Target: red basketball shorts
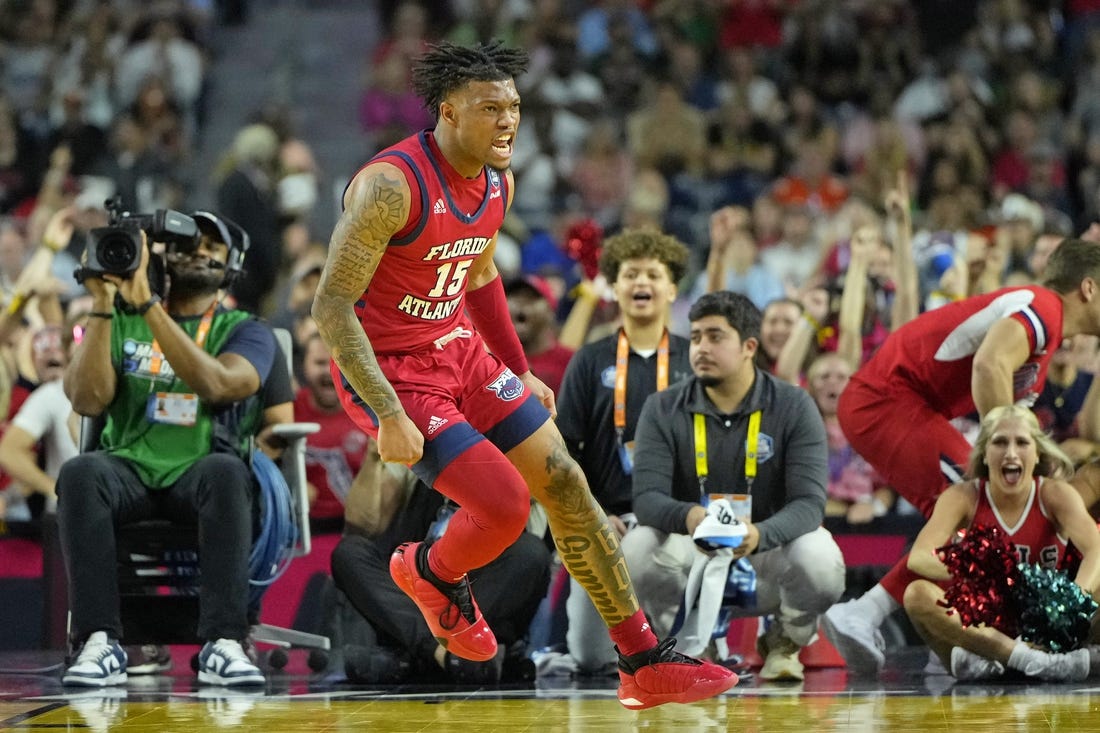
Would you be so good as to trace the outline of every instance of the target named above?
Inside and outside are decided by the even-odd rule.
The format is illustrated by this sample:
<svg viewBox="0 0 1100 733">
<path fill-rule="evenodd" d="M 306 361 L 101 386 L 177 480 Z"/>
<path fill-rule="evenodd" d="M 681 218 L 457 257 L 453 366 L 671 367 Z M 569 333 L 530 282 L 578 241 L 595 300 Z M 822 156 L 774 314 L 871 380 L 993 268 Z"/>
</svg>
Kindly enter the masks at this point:
<svg viewBox="0 0 1100 733">
<path fill-rule="evenodd" d="M 480 337 L 475 333 L 469 337 L 456 338 L 446 343 L 442 349 L 402 355 L 378 355 L 378 361 L 383 373 L 394 388 L 407 414 L 425 437 L 424 457 L 411 468 L 429 485 L 453 459 L 479 440 L 488 439 L 505 454 L 535 432 L 549 417 L 549 413 L 515 374 L 496 357 L 486 351 Z M 343 407 L 356 424 L 373 437 L 377 437 L 378 421 L 373 411 L 358 395 L 333 362 L 331 370 Z"/>
<path fill-rule="evenodd" d="M 936 500 L 948 485 L 962 480 L 971 449 L 967 440 L 942 414 L 932 409 L 924 399 L 907 388 L 882 385 L 870 385 L 853 376 L 841 394 L 838 405 L 839 422 L 852 448 L 873 466 L 895 491 L 915 506 L 926 517 L 930 516 Z"/>
</svg>

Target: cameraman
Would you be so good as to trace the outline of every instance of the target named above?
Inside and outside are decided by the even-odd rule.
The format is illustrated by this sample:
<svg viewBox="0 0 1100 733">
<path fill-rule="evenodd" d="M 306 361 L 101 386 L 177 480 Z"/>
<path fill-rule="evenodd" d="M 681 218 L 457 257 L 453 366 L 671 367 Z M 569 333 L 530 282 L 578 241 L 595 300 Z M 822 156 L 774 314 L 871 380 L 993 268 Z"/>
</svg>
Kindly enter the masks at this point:
<svg viewBox="0 0 1100 733">
<path fill-rule="evenodd" d="M 253 477 L 244 456 L 250 432 L 242 427 L 254 424 L 263 405 L 257 394 L 273 367 L 277 347 L 271 330 L 245 312 L 226 310 L 219 303 L 219 291 L 225 284 L 231 244 L 215 216 L 197 214 L 199 234 L 189 245 L 169 244 L 165 260 L 168 284 L 163 299 L 150 284 L 148 235 L 140 230 L 140 263 L 130 276 L 85 267 L 81 274 L 94 302 L 88 326 L 64 379 L 64 389 L 78 414 L 107 417 L 98 450 L 77 456 L 63 466 L 57 480 L 59 529 L 68 575 L 73 637 L 84 645 L 62 679 L 65 684 L 99 687 L 125 683 L 127 658 L 118 642 L 121 633 L 114 528 L 154 516 L 197 525 L 201 568 L 199 634 L 206 642 L 199 654 L 199 682 L 218 685 L 264 684 L 264 676 L 245 654 L 241 642 L 248 636 L 248 565 L 252 535 Z"/>
</svg>

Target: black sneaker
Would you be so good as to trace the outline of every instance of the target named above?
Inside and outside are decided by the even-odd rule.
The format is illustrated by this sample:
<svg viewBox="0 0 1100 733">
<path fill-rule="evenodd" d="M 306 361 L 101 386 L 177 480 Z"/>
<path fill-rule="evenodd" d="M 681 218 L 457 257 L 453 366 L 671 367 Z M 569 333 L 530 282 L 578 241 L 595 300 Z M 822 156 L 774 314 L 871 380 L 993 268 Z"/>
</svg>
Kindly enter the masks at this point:
<svg viewBox="0 0 1100 733">
<path fill-rule="evenodd" d="M 461 658 L 449 652 L 445 654 L 444 667 L 453 682 L 460 685 L 495 685 L 500 682 L 504 663 L 505 653 L 504 647 L 499 647 L 495 657 L 489 661 L 477 662 Z"/>
<path fill-rule="evenodd" d="M 500 682 L 514 683 L 531 682 L 536 679 L 536 667 L 534 661 L 527 655 L 527 643 L 523 640 L 519 640 L 506 648 L 504 656 L 501 674 Z"/>
<path fill-rule="evenodd" d="M 345 645 L 343 649 L 345 662 L 345 673 L 349 682 L 363 684 L 399 684 L 405 682 L 411 675 L 412 665 L 408 657 L 391 648 L 380 646 Z"/>
</svg>

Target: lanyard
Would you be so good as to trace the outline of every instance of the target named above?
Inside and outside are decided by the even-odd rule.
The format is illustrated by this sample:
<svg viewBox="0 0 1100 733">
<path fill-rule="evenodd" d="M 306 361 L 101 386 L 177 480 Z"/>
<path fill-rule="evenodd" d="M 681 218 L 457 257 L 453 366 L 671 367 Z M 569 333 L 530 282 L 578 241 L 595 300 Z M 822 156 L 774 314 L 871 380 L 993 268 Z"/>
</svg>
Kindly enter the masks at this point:
<svg viewBox="0 0 1100 733">
<path fill-rule="evenodd" d="M 197 346 L 202 350 L 212 324 L 213 317 L 217 303 L 215 299 L 203 315 L 196 332 L 194 339 Z M 151 358 L 149 368 L 154 380 L 159 374 L 162 367 L 163 357 L 158 340 L 154 337 L 152 345 L 153 354 Z"/>
<path fill-rule="evenodd" d="M 705 485 L 708 475 L 705 416 L 701 413 L 695 413 L 693 417 L 695 456 L 695 466 L 701 495 L 705 495 Z M 761 415 L 761 410 L 757 410 L 750 414 L 746 440 L 745 473 L 747 489 L 751 493 L 751 487 L 757 473 L 757 454 Z"/>
<path fill-rule="evenodd" d="M 626 395 L 628 362 L 630 347 L 624 330 L 620 329 L 618 336 L 614 390 L 614 426 L 620 437 L 626 426 Z M 657 391 L 662 391 L 667 388 L 669 377 L 669 334 L 666 328 L 660 341 L 657 353 Z"/>
</svg>

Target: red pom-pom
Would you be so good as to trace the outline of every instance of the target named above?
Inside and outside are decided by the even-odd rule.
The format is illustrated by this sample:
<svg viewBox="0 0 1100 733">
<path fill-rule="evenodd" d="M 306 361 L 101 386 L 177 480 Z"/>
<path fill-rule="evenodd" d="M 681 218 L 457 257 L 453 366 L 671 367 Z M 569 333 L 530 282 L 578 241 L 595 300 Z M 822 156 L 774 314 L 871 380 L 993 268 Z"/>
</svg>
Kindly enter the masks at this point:
<svg viewBox="0 0 1100 733">
<path fill-rule="evenodd" d="M 1019 634 L 1019 617 L 1014 601 L 1014 587 L 1021 582 L 1015 550 L 1001 529 L 995 526 L 973 525 L 956 542 L 937 549 L 938 553 L 952 575 L 952 583 L 945 591 L 944 607 L 958 614 L 963 626 L 984 625 L 996 628 L 1012 638 Z"/>
<path fill-rule="evenodd" d="M 584 219 L 573 224 L 566 232 L 565 249 L 567 255 L 582 266 L 586 279 L 593 280 L 599 273 L 599 262 L 603 233 L 602 229 L 593 219 Z"/>
</svg>

